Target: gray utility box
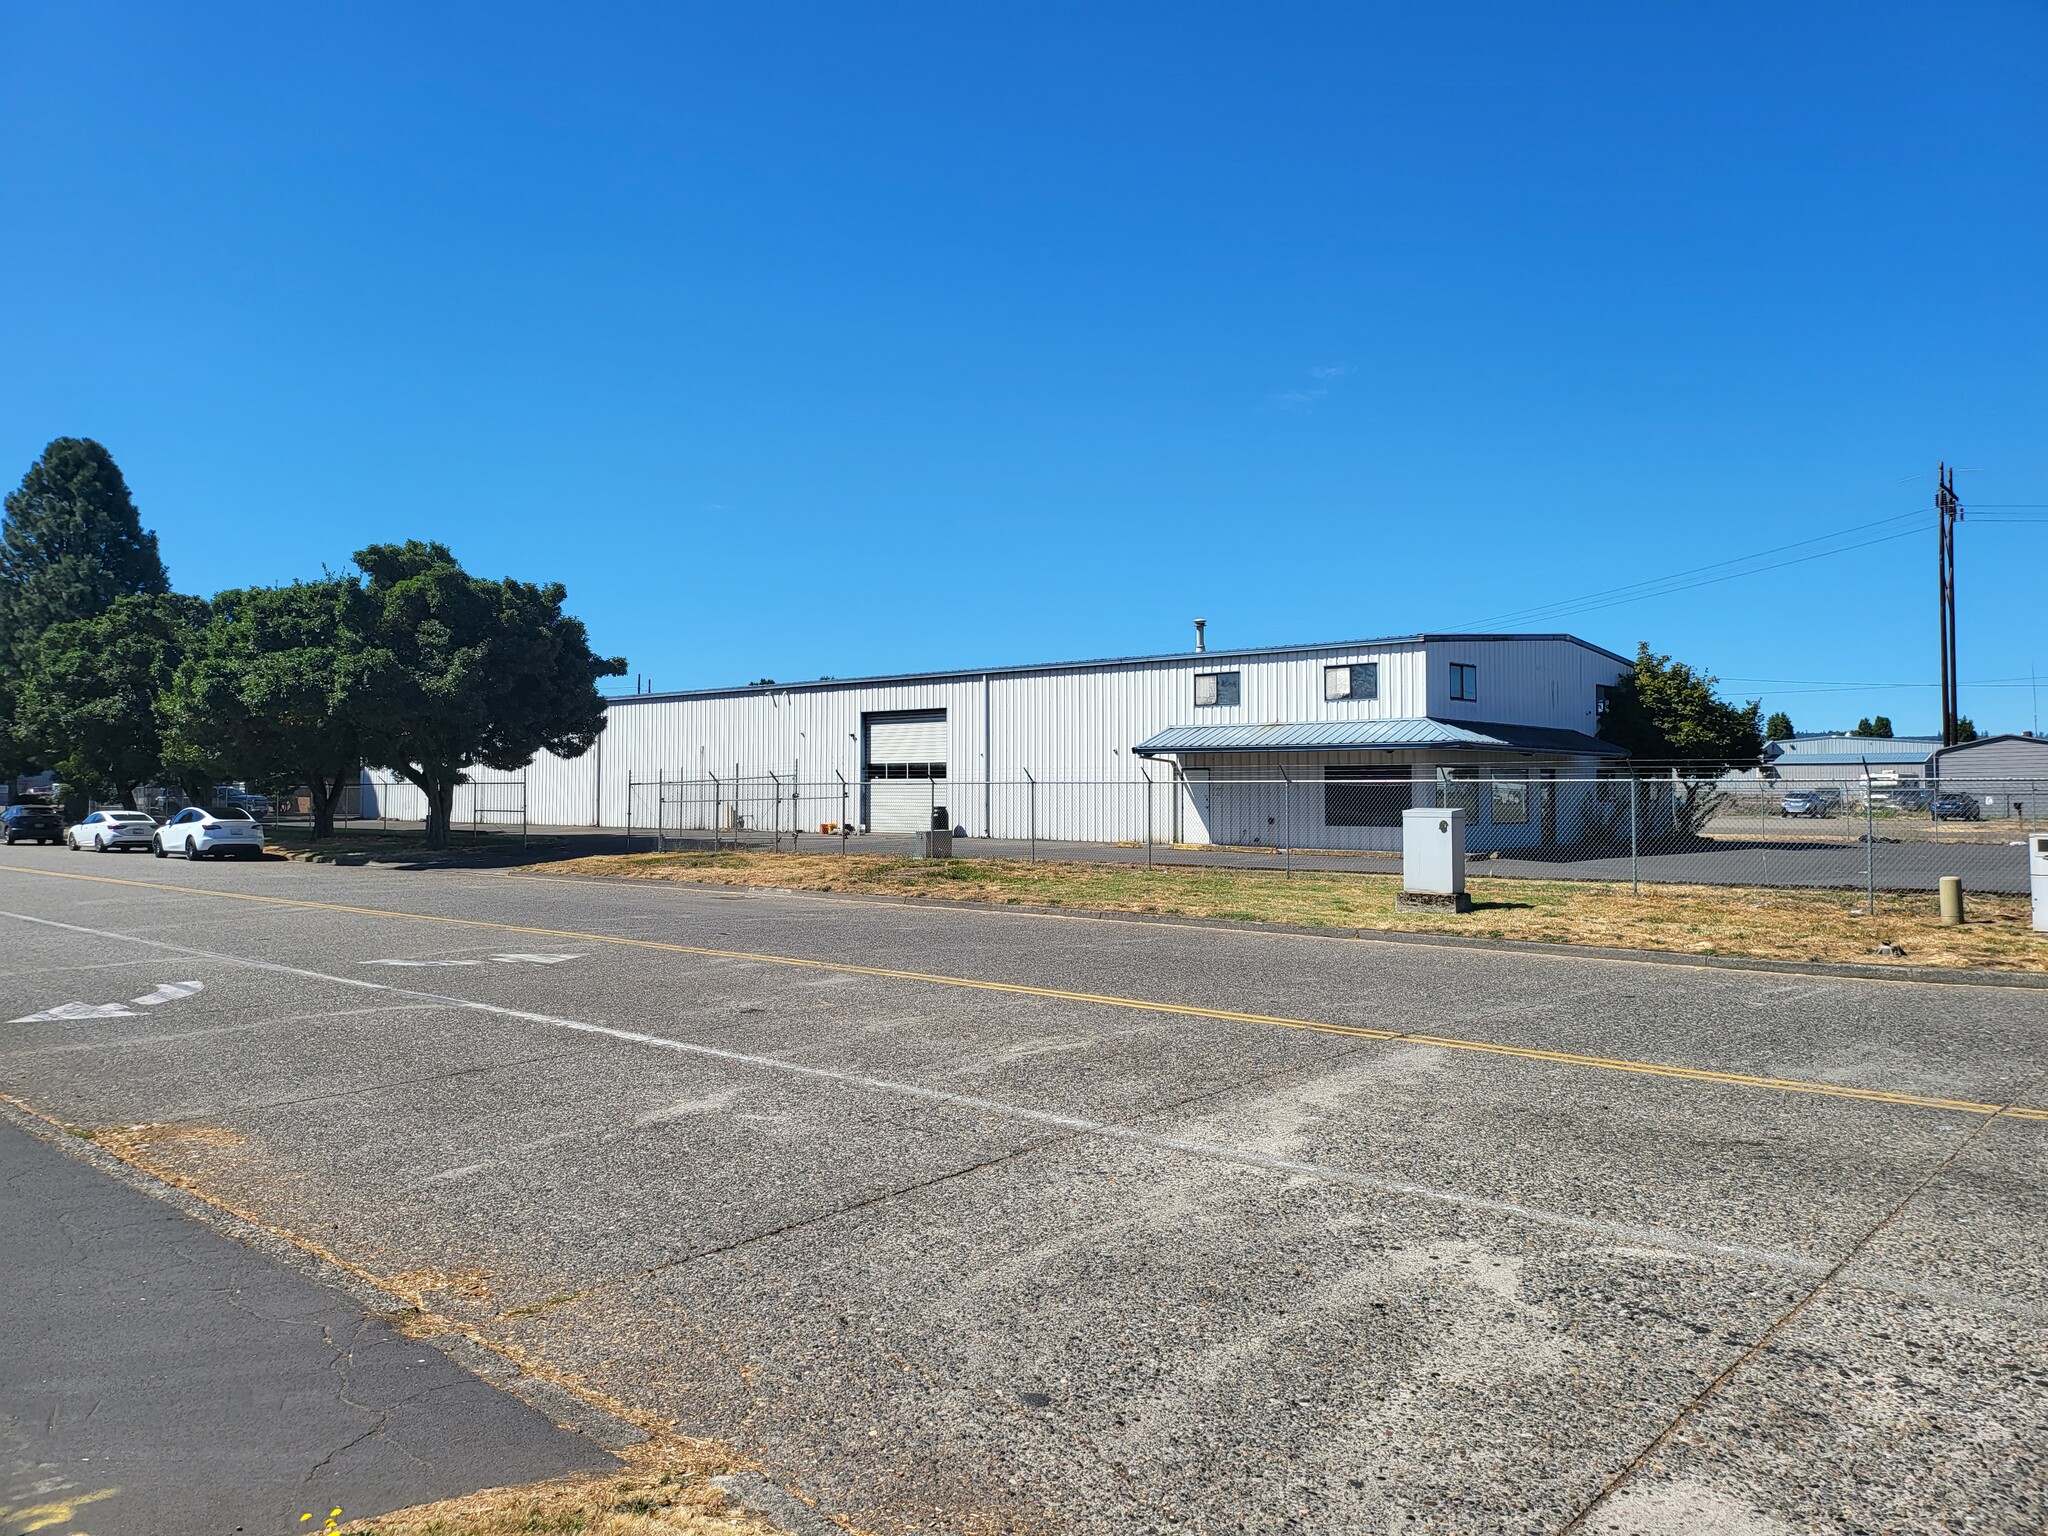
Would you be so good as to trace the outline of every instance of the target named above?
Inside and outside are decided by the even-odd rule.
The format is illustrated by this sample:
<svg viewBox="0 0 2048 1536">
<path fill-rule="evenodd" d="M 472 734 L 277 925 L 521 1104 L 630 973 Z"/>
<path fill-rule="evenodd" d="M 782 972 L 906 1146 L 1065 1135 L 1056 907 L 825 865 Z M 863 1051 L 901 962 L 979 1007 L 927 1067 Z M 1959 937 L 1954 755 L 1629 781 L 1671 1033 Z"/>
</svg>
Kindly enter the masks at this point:
<svg viewBox="0 0 2048 1536">
<path fill-rule="evenodd" d="M 2032 906 L 2032 928 L 2037 931 L 2048 933 L 2048 833 L 2036 832 L 2027 838 Z"/>
<path fill-rule="evenodd" d="M 1403 889 L 1396 897 L 1397 910 L 1468 912 L 1472 908 L 1465 884 L 1465 810 L 1456 807 L 1407 809 L 1403 813 Z"/>
<path fill-rule="evenodd" d="M 927 831 L 918 832 L 913 856 L 920 859 L 949 859 L 953 857 L 953 832 L 948 829 L 935 829 Z"/>
</svg>

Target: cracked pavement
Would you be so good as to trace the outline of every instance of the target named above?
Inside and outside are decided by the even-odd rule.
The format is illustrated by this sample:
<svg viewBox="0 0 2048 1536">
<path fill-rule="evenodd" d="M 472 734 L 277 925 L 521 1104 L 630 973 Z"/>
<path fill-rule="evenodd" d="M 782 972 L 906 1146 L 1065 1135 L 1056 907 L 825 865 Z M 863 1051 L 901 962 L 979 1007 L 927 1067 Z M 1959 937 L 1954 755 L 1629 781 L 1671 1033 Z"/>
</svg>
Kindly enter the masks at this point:
<svg viewBox="0 0 2048 1536">
<path fill-rule="evenodd" d="M 74 1519 L 51 1528 L 100 1536 L 206 1536 L 296 1530 L 305 1510 L 365 1516 L 487 1487 L 611 1464 L 599 1447 L 463 1370 L 437 1349 L 408 1339 L 343 1296 L 10 1123 L 0 1121 L 0 1363 L 0 1512 L 75 1508 Z"/>
<path fill-rule="evenodd" d="M 139 981 L 192 976 L 207 989 L 147 1020 L 29 1023 L 0 1032 L 0 1088 L 69 1123 L 188 1122 L 237 1138 L 232 1153 L 189 1155 L 204 1187 L 377 1273 L 444 1277 L 434 1307 L 693 1434 L 726 1440 L 823 1508 L 883 1533 L 1349 1532 L 1769 1536 L 1904 1531 L 2039 1534 L 2048 1515 L 2048 991 L 1763 971 L 466 871 L 124 863 L 0 854 L 0 918 L 13 942 L 0 996 L 8 1016 L 126 986 L 90 969 L 123 955 Z M 388 967 L 511 949 L 578 949 L 560 966 Z"/>
</svg>

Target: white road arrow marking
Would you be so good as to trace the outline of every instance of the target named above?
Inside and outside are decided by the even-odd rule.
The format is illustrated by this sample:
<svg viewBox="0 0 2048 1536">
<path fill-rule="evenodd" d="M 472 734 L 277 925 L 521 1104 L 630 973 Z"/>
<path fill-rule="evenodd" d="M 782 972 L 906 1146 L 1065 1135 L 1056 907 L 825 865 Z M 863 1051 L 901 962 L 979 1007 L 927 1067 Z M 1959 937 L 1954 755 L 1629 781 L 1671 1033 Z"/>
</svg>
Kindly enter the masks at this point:
<svg viewBox="0 0 2048 1536">
<path fill-rule="evenodd" d="M 579 954 L 560 953 L 554 954 L 532 953 L 508 953 L 492 955 L 491 960 L 501 963 L 529 963 L 545 965 L 557 964 L 584 957 Z"/>
<path fill-rule="evenodd" d="M 134 1016 L 133 1010 L 120 1003 L 94 1004 L 74 1001 L 58 1005 L 46 1010 L 9 1021 L 15 1023 L 48 1022 Z"/>
<path fill-rule="evenodd" d="M 203 982 L 196 980 L 160 984 L 149 994 L 130 1000 L 136 1005 L 143 1007 L 154 1007 L 193 995 L 205 989 Z"/>
<path fill-rule="evenodd" d="M 483 961 L 475 959 L 378 959 L 365 962 L 365 964 L 398 967 L 464 967 L 481 965 Z"/>
</svg>

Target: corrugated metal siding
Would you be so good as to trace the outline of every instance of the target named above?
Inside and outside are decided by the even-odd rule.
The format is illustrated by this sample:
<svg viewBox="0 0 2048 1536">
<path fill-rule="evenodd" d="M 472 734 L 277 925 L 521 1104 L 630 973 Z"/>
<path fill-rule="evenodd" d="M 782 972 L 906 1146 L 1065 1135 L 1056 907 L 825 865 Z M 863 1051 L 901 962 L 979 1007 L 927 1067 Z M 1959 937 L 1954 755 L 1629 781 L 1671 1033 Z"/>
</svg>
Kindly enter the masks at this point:
<svg viewBox="0 0 2048 1536">
<path fill-rule="evenodd" d="M 1582 646 L 1524 641 L 1449 639 L 1429 644 L 1425 703 L 1413 712 L 1447 720 L 1504 721 L 1597 734 L 1596 686 L 1617 684 L 1628 670 L 1603 654 Z M 1450 667 L 1454 662 L 1478 667 L 1478 700 L 1453 700 L 1450 696 Z"/>
<path fill-rule="evenodd" d="M 1974 780 L 2048 780 L 2048 739 L 2019 736 L 2004 736 L 1948 748 L 1939 753 L 1933 765 L 1944 785 L 1961 784 Z"/>
<path fill-rule="evenodd" d="M 620 826 L 649 823 L 647 799 L 629 807 L 629 781 L 733 779 L 832 785 L 841 774 L 856 792 L 860 783 L 862 721 L 867 714 L 919 710 L 945 711 L 951 818 L 975 835 L 1024 835 L 1028 810 L 1025 777 L 1122 785 L 1118 790 L 1043 790 L 1037 797 L 1040 837 L 1125 840 L 1142 834 L 1149 805 L 1155 833 L 1190 820 L 1191 807 L 1173 783 L 1171 765 L 1141 761 L 1132 748 L 1170 726 L 1395 720 L 1431 714 L 1593 732 L 1595 682 L 1614 683 L 1626 669 L 1610 657 L 1568 639 L 1414 641 L 1255 653 L 1210 653 L 1069 667 L 612 700 L 598 746 L 574 761 L 541 755 L 526 773 L 530 819 L 539 824 Z M 1323 697 L 1323 666 L 1366 661 L 1380 665 L 1377 699 L 1328 701 Z M 1449 660 L 1475 660 L 1482 670 L 1479 705 L 1432 711 L 1432 689 L 1446 691 Z M 1239 705 L 1198 708 L 1193 702 L 1196 673 L 1229 670 L 1242 676 Z"/>
</svg>

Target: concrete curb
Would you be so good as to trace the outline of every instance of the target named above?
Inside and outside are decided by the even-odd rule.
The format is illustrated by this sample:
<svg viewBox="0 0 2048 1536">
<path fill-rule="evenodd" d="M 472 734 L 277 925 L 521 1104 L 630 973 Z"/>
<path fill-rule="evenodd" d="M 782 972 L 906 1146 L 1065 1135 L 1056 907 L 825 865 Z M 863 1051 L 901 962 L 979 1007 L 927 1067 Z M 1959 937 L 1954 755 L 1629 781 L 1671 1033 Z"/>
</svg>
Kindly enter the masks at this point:
<svg viewBox="0 0 2048 1536">
<path fill-rule="evenodd" d="M 1861 981 L 1885 981 L 2048 990 L 2048 973 L 1797 961 L 1757 957 L 1713 955 L 1379 929 L 1262 922 L 1250 920 L 872 893 L 832 891 L 668 879 L 508 871 L 507 878 L 540 878 L 635 887 L 672 886 L 724 893 L 748 893 L 925 908 L 955 908 L 992 913 L 1159 925 L 1538 955 L 1547 957 L 1825 977 Z"/>
<path fill-rule="evenodd" d="M 0 1119 L 138 1191 L 164 1203 L 321 1286 L 339 1292 L 368 1314 L 387 1316 L 409 1310 L 411 1305 L 356 1273 L 196 1195 L 153 1176 L 37 1114 L 0 1099 Z M 411 1342 L 435 1348 L 468 1372 L 530 1405 L 556 1425 L 583 1435 L 606 1450 L 616 1451 L 648 1439 L 645 1431 L 555 1382 L 523 1373 L 513 1362 L 459 1333 L 408 1336 Z"/>
</svg>

